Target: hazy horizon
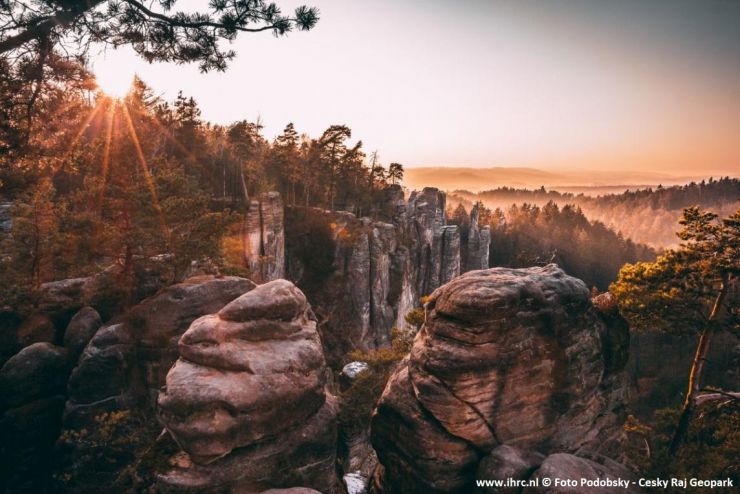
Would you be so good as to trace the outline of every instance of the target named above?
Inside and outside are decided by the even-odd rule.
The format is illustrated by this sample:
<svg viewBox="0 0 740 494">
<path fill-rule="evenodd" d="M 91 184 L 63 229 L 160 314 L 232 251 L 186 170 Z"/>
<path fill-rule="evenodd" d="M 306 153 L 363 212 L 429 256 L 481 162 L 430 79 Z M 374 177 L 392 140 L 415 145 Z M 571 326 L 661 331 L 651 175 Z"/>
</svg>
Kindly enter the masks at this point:
<svg viewBox="0 0 740 494">
<path fill-rule="evenodd" d="M 740 50 L 740 3 L 720 0 L 672 0 L 603 2 L 570 0 L 538 1 L 388 1 L 317 0 L 304 2 L 320 8 L 322 18 L 314 30 L 277 38 L 264 34 L 240 36 L 232 47 L 238 54 L 226 73 L 199 74 L 195 66 L 148 65 L 124 49 L 94 56 L 91 65 L 106 86 L 128 79 L 137 71 L 164 98 L 172 100 L 179 89 L 198 100 L 205 119 L 222 125 L 241 119 L 262 119 L 268 139 L 276 136 L 289 121 L 300 131 L 315 137 L 331 124 L 347 124 L 368 153 L 377 149 L 384 164 L 395 160 L 407 166 L 530 167 L 546 170 L 619 171 L 652 171 L 686 176 L 736 174 L 740 166 Z M 180 0 L 175 8 L 188 9 L 203 2 Z M 303 2 L 280 1 L 285 11 Z"/>
</svg>

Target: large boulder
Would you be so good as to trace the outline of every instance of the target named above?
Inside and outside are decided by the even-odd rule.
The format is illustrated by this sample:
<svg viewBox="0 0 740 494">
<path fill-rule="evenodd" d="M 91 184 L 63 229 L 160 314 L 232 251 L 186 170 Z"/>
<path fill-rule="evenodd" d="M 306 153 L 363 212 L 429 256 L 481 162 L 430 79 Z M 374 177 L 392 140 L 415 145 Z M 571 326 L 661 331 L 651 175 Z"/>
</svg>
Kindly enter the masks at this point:
<svg viewBox="0 0 740 494">
<path fill-rule="evenodd" d="M 51 467 L 53 460 L 53 447 L 60 430 L 66 382 L 70 370 L 66 351 L 47 342 L 39 342 L 26 347 L 6 362 L 0 370 L 0 467 L 0 492 L 48 492 Z"/>
<path fill-rule="evenodd" d="M 73 316 L 64 333 L 64 346 L 68 351 L 72 360 L 76 362 L 82 352 L 97 331 L 102 325 L 102 321 L 100 316 L 94 308 L 87 306 L 81 309 Z"/>
<path fill-rule="evenodd" d="M 7 361 L 0 369 L 0 411 L 18 407 L 36 400 L 55 395 L 64 395 L 69 370 L 66 351 L 47 342 L 39 342 L 26 347 Z"/>
<path fill-rule="evenodd" d="M 69 397 L 66 416 L 67 425 L 72 428 L 84 427 L 92 418 L 101 413 L 128 407 L 135 403 L 143 403 L 145 409 L 153 405 L 159 388 L 164 384 L 166 373 L 178 357 L 177 342 L 193 320 L 208 313 L 216 312 L 228 303 L 255 286 L 250 280 L 235 277 L 198 276 L 168 287 L 130 309 L 127 313 L 100 328 L 82 353 L 69 381 Z"/>
<path fill-rule="evenodd" d="M 68 398 L 65 415 L 65 426 L 72 429 L 81 429 L 94 423 L 94 417 L 102 413 L 129 407 L 135 402 L 132 390 L 133 384 L 131 377 L 134 373 L 136 352 L 134 335 L 130 327 L 122 323 L 115 323 L 104 326 L 98 330 L 86 347 L 70 377 L 68 385 Z"/>
<path fill-rule="evenodd" d="M 520 269 L 497 268 L 466 273 L 435 291 L 426 306 L 426 320 L 407 359 L 403 361 L 389 381 L 373 417 L 372 440 L 385 471 L 385 485 L 393 492 L 453 492 L 470 487 L 481 456 L 504 444 L 547 454 L 551 452 L 612 452 L 619 448 L 627 387 L 623 369 L 625 359 L 609 359 L 616 339 L 592 304 L 586 284 L 563 273 L 556 265 L 538 268 Z"/>
<path fill-rule="evenodd" d="M 248 279 L 230 276 L 220 277 L 203 275 L 193 277 L 164 289 L 132 308 L 125 317 L 126 322 L 132 329 L 136 337 L 138 369 L 144 374 L 146 388 L 153 403 L 160 388 L 164 383 L 168 371 L 178 358 L 178 341 L 194 320 L 204 315 L 214 313 L 239 296 L 253 289 L 257 285 Z"/>
<path fill-rule="evenodd" d="M 124 267 L 119 264 L 114 264 L 88 277 L 59 280 L 42 284 L 39 291 L 38 304 L 39 312 L 50 315 L 60 327 L 64 327 L 78 310 L 85 306 L 90 306 L 99 312 L 103 320 L 107 320 L 121 312 L 132 301 L 136 303 L 155 294 L 162 288 L 195 276 L 217 274 L 217 268 L 209 263 L 199 263 L 194 261 L 189 269 L 176 278 L 174 272 L 171 255 L 166 254 L 152 257 L 136 257 L 133 262 L 133 293 L 128 293 L 122 289 L 122 281 L 124 277 Z"/>
<path fill-rule="evenodd" d="M 159 488 L 164 491 L 209 492 L 259 492 L 266 489 L 305 486 L 327 493 L 334 492 L 337 481 L 335 473 L 336 452 L 336 407 L 334 397 L 325 390 L 327 371 L 314 316 L 302 292 L 286 280 L 276 280 L 259 286 L 230 303 L 214 314 L 202 317 L 193 322 L 180 340 L 179 348 L 181 357 L 168 373 L 165 386 L 158 397 L 158 413 L 161 421 L 187 455 L 175 468 L 159 475 Z"/>
</svg>

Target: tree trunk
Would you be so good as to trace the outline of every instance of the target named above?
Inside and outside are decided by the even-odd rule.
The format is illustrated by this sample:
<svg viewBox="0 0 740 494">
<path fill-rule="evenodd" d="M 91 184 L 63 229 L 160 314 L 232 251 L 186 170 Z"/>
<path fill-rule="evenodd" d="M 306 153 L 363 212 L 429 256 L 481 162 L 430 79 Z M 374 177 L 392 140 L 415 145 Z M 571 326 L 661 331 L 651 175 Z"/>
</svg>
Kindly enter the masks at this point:
<svg viewBox="0 0 740 494">
<path fill-rule="evenodd" d="M 247 209 L 249 206 L 249 196 L 248 189 L 244 173 L 243 165 L 240 165 L 240 178 L 243 196 Z"/>
<path fill-rule="evenodd" d="M 697 398 L 700 390 L 704 367 L 712 339 L 716 330 L 715 323 L 728 289 L 728 281 L 723 279 L 721 286 L 704 329 L 701 333 L 690 372 L 687 392 L 678 424 L 669 448 L 670 455 L 675 455 L 686 440 L 690 423 L 697 405 Z"/>
</svg>

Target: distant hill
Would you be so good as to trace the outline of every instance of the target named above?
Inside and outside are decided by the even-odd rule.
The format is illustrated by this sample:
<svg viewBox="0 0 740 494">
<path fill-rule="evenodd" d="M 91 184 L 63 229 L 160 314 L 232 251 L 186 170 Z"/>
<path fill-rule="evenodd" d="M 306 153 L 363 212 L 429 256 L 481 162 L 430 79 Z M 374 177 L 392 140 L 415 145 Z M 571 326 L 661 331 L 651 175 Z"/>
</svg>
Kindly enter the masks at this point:
<svg viewBox="0 0 740 494">
<path fill-rule="evenodd" d="M 563 192 L 583 193 L 587 195 L 595 195 L 607 193 L 620 193 L 624 191 L 650 187 L 686 184 L 693 181 L 698 181 L 709 177 L 679 176 L 666 173 L 633 171 L 547 171 L 535 168 L 521 167 L 494 167 L 484 168 L 436 166 L 426 167 L 406 167 L 403 184 L 410 189 L 418 189 L 427 186 L 433 186 L 445 190 L 463 189 L 473 192 L 492 189 L 505 186 L 519 188 L 538 188 L 542 186 L 549 188 L 556 188 Z"/>
<path fill-rule="evenodd" d="M 503 186 L 475 193 L 467 190 L 455 190 L 448 194 L 448 207 L 454 207 L 458 202 L 469 208 L 476 201 L 481 201 L 491 209 L 499 208 L 506 211 L 514 204 L 528 204 L 542 207 L 551 201 L 561 207 L 570 204 L 578 206 L 589 220 L 597 220 L 634 241 L 656 248 L 675 246 L 678 242 L 675 232 L 680 228 L 678 222 L 685 207 L 698 205 L 725 217 L 740 208 L 740 180 L 732 178 L 722 178 L 692 182 L 686 185 L 649 188 L 616 194 L 612 193 L 596 196 L 591 194 L 567 192 L 558 187 L 551 189 L 538 187 L 528 189 Z"/>
</svg>

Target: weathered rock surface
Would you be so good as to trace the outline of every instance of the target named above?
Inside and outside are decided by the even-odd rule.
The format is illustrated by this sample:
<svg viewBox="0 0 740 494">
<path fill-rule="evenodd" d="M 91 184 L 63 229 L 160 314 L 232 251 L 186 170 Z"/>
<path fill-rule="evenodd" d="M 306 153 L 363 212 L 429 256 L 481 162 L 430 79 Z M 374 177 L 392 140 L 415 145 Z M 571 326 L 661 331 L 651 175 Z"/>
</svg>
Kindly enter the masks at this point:
<svg viewBox="0 0 740 494">
<path fill-rule="evenodd" d="M 69 367 L 65 350 L 46 342 L 39 342 L 26 347 L 6 362 L 0 370 L 0 410 L 6 410 L 26 404 L 38 399 L 59 394 L 64 394 Z"/>
<path fill-rule="evenodd" d="M 457 225 L 446 225 L 445 211 L 446 201 L 445 194 L 434 187 L 412 193 L 407 203 L 399 186 L 386 190 L 387 204 L 382 208 L 381 215 L 387 222 L 355 217 L 352 213 L 289 208 L 287 214 L 287 276 L 307 293 L 321 323 L 320 328 L 329 360 L 338 362 L 348 351 L 358 349 L 364 351 L 388 345 L 391 327 L 407 327 L 404 316 L 419 303 L 422 296 L 429 295 L 434 289 L 458 276 L 463 269 L 461 262 L 461 233 Z M 486 268 L 489 237 L 480 236 L 474 256 L 483 267 L 484 249 Z M 315 260 L 329 250 L 331 255 L 321 265 Z M 307 221 L 315 225 L 311 228 L 306 227 Z"/>
<path fill-rule="evenodd" d="M 46 342 L 39 342 L 26 347 L 6 362 L 0 370 L 0 467 L 0 489 L 4 492 L 44 492 L 48 487 L 54 442 L 59 433 L 67 378 L 69 374 L 69 363 L 65 350 Z"/>
<path fill-rule="evenodd" d="M 124 295 L 121 289 L 121 278 L 123 269 L 119 264 L 115 264 L 89 277 L 60 280 L 41 284 L 38 307 L 39 311 L 52 317 L 55 322 L 62 323 L 59 327 L 64 327 L 71 316 L 84 306 L 93 307 L 105 321 L 120 311 Z M 194 276 L 205 274 L 217 274 L 209 264 L 194 263 L 181 277 L 175 279 L 169 256 L 162 255 L 153 257 L 136 259 L 134 263 L 134 286 L 133 301 L 138 302 L 153 295 L 161 288 Z"/>
<path fill-rule="evenodd" d="M 93 423 L 94 417 L 101 413 L 130 407 L 135 401 L 132 378 L 134 373 L 136 356 L 135 337 L 131 328 L 122 322 L 101 327 L 90 341 L 81 355 L 77 366 L 73 370 L 68 383 L 68 398 L 65 411 L 65 427 L 72 429 L 81 429 Z"/>
<path fill-rule="evenodd" d="M 259 492 L 266 489 L 299 486 L 310 487 L 324 493 L 334 492 L 337 482 L 335 471 L 336 453 L 336 406 L 334 397 L 325 390 L 327 373 L 315 318 L 302 292 L 287 280 L 275 280 L 259 286 L 231 302 L 216 313 L 195 320 L 179 341 L 181 357 L 167 375 L 166 384 L 158 397 L 158 414 L 167 429 L 187 455 L 180 465 L 158 476 L 162 492 Z"/>
<path fill-rule="evenodd" d="M 466 273 L 434 292 L 426 307 L 426 320 L 407 359 L 403 361 L 389 381 L 372 420 L 372 442 L 385 469 L 385 483 L 392 492 L 455 492 L 470 487 L 482 455 L 505 443 L 527 451 L 580 453 L 584 451 L 613 452 L 620 441 L 627 387 L 622 361 L 606 361 L 616 336 L 609 337 L 609 330 L 590 300 L 590 293 L 584 283 L 563 273 L 555 264 L 543 268 L 515 269 L 498 268 Z"/>
<path fill-rule="evenodd" d="M 217 311 L 231 301 L 256 286 L 249 280 L 233 277 L 198 276 L 166 288 L 134 307 L 125 315 L 100 328 L 82 353 L 69 381 L 69 394 L 65 423 L 72 428 L 82 427 L 96 415 L 103 412 L 128 407 L 135 403 L 142 404 L 144 410 L 152 406 L 158 390 L 164 383 L 167 372 L 179 356 L 177 345 L 179 339 L 193 320 L 203 315 Z"/>
<path fill-rule="evenodd" d="M 263 283 L 285 277 L 285 252 L 284 209 L 279 192 L 268 192 L 260 195 L 257 200 L 251 201 L 246 217 L 243 234 L 244 240 L 244 253 L 250 278 L 257 283 Z"/>
<path fill-rule="evenodd" d="M 464 257 L 465 261 L 464 272 L 475 270 L 486 269 L 489 267 L 489 254 L 491 238 L 490 226 L 479 227 L 479 215 L 478 204 L 475 204 L 471 210 L 470 215 L 470 226 L 468 230 L 467 245 L 466 251 Z"/>
<path fill-rule="evenodd" d="M 64 346 L 69 353 L 71 360 L 75 362 L 102 324 L 101 318 L 96 310 L 88 306 L 81 309 L 73 316 L 64 333 Z"/>
<path fill-rule="evenodd" d="M 12 202 L 4 201 L 0 201 L 0 233 L 7 234 L 11 232 L 12 228 L 12 216 L 11 211 L 13 204 Z"/>
</svg>

